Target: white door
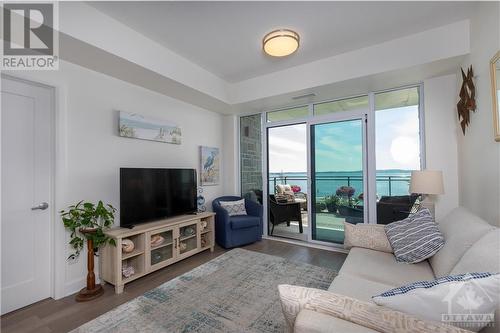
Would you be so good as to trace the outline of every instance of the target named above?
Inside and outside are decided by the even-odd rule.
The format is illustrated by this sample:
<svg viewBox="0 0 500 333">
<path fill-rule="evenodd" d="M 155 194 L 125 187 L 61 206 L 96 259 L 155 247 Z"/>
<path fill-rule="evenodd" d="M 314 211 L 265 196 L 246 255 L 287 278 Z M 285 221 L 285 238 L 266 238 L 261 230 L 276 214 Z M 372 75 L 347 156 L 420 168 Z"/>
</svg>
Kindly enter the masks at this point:
<svg viewBox="0 0 500 333">
<path fill-rule="evenodd" d="M 3 314 L 51 296 L 51 254 L 52 206 L 53 131 L 52 130 L 54 93 L 50 88 L 3 76 L 1 82 L 1 203 L 1 313 Z"/>
</svg>

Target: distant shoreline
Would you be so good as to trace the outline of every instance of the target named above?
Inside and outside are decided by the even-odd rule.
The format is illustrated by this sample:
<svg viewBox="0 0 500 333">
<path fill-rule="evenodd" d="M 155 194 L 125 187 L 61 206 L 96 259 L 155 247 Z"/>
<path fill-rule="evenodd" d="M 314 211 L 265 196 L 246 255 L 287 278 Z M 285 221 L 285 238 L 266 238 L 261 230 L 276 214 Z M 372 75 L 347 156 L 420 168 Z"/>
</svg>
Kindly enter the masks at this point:
<svg viewBox="0 0 500 333">
<path fill-rule="evenodd" d="M 376 172 L 385 173 L 410 173 L 414 170 L 396 169 L 382 169 L 380 170 L 376 170 Z M 303 174 L 307 174 L 307 171 L 296 171 L 292 172 L 270 172 L 269 174 L 275 175 L 286 174 L 298 174 L 302 175 Z M 315 173 L 360 173 L 361 175 L 362 171 L 360 170 L 356 170 L 358 171 L 320 171 Z"/>
<path fill-rule="evenodd" d="M 321 197 L 335 194 L 337 189 L 341 186 L 349 185 L 355 189 L 356 196 L 363 192 L 363 171 L 323 171 L 316 173 L 316 196 Z M 407 195 L 409 191 L 409 182 L 411 174 L 411 170 L 394 169 L 387 169 L 383 170 L 377 170 L 376 175 L 376 191 L 378 196 L 389 195 Z M 308 177 L 307 172 L 280 172 L 276 173 L 270 173 L 268 179 L 269 188 L 272 189 L 275 184 L 282 184 L 286 183 L 292 185 L 296 185 L 300 187 L 302 192 L 307 192 L 308 182 Z"/>
</svg>

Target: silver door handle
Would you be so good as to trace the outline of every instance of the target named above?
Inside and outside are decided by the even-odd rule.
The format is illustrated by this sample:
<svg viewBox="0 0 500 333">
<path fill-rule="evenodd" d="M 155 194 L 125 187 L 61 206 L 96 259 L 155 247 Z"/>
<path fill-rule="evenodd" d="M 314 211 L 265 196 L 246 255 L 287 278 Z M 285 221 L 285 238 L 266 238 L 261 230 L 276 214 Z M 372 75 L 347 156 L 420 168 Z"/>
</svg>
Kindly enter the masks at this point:
<svg viewBox="0 0 500 333">
<path fill-rule="evenodd" d="M 43 202 L 41 203 L 37 206 L 31 208 L 31 210 L 43 210 L 47 209 L 49 205 L 48 204 L 47 202 Z"/>
</svg>

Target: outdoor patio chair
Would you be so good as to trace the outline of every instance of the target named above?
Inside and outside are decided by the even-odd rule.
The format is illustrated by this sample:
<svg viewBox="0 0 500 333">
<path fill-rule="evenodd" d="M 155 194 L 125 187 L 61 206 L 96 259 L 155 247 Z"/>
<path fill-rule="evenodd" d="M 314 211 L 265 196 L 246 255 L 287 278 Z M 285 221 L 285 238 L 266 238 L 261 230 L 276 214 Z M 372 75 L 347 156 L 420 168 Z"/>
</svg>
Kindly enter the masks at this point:
<svg viewBox="0 0 500 333">
<path fill-rule="evenodd" d="M 292 187 L 291 185 L 285 184 L 280 184 L 276 185 L 275 190 L 277 195 L 283 195 L 288 196 L 294 200 L 295 202 L 299 202 L 300 203 L 300 207 L 305 211 L 307 211 L 307 196 L 305 193 L 301 192 L 293 192 Z"/>
<path fill-rule="evenodd" d="M 269 206 L 270 204 L 270 221 L 272 225 L 271 234 L 272 235 L 274 230 L 274 226 L 286 222 L 289 227 L 291 221 L 297 221 L 299 224 L 299 232 L 303 234 L 303 228 L 301 210 L 301 203 L 297 202 L 277 202 L 275 195 L 270 195 Z"/>
<path fill-rule="evenodd" d="M 413 195 L 397 196 L 383 196 L 377 204 L 377 224 L 387 224 L 404 219 L 409 215 L 411 211 L 414 204 L 418 197 L 418 195 L 412 194 Z"/>
<path fill-rule="evenodd" d="M 354 224 L 363 223 L 364 221 L 364 211 L 362 207 L 339 206 L 338 210 L 340 216 L 344 217 L 346 222 L 349 223 Z"/>
</svg>

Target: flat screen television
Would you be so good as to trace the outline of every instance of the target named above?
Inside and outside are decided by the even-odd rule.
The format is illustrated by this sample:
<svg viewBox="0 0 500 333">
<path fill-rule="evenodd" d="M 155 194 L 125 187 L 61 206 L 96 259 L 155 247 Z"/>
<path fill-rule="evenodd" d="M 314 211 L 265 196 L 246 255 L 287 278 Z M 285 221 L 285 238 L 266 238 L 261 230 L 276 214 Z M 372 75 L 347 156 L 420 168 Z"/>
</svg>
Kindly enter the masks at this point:
<svg viewBox="0 0 500 333">
<path fill-rule="evenodd" d="M 195 169 L 171 169 L 149 168 L 120 168 L 120 226 L 129 228 L 142 223 L 149 222 L 179 215 L 194 213 L 197 211 L 197 178 Z"/>
</svg>

